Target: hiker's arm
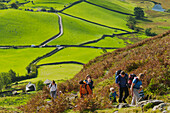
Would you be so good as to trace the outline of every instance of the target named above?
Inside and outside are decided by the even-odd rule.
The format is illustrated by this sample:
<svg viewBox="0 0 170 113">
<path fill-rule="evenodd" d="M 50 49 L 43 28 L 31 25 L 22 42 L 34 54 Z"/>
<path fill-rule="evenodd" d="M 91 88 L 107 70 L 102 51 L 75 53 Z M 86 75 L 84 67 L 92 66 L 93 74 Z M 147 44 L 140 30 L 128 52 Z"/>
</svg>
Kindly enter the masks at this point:
<svg viewBox="0 0 170 113">
<path fill-rule="evenodd" d="M 140 93 L 143 88 L 141 86 L 138 93 Z"/>
<path fill-rule="evenodd" d="M 131 91 L 132 97 L 133 95 L 133 88 L 135 84 L 132 82 Z"/>
</svg>

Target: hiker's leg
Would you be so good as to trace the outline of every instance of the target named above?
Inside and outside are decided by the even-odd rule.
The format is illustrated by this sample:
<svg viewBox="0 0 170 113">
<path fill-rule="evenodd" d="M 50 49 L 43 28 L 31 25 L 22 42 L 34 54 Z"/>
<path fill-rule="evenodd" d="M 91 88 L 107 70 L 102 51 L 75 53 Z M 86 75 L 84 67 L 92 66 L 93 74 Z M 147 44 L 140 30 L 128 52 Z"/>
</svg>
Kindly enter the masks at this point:
<svg viewBox="0 0 170 113">
<path fill-rule="evenodd" d="M 136 100 L 136 96 L 134 95 L 134 91 L 133 94 L 131 105 L 135 105 Z"/>
<path fill-rule="evenodd" d="M 120 87 L 119 90 L 119 103 L 123 102 L 122 101 L 123 93 L 123 88 Z"/>
<path fill-rule="evenodd" d="M 50 95 L 52 98 L 52 91 L 50 91 Z"/>
<path fill-rule="evenodd" d="M 54 91 L 54 99 L 56 99 L 56 91 Z"/>
<path fill-rule="evenodd" d="M 137 104 L 140 97 L 139 93 L 139 89 L 135 89 L 134 87 L 133 91 L 136 98 L 136 104 Z"/>
<path fill-rule="evenodd" d="M 113 101 L 114 102 L 118 102 L 116 100 L 116 96 Z"/>
<path fill-rule="evenodd" d="M 123 98 L 123 101 L 125 101 L 125 99 L 129 96 L 129 92 L 128 87 L 126 87 L 124 88 L 125 94 Z"/>
</svg>

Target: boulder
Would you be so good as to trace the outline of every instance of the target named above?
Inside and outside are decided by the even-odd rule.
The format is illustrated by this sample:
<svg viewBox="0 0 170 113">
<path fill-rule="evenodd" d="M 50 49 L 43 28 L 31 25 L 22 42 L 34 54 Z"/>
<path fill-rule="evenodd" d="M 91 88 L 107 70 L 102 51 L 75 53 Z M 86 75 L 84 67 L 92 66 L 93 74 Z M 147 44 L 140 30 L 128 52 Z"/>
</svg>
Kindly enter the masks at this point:
<svg viewBox="0 0 170 113">
<path fill-rule="evenodd" d="M 118 106 L 119 109 L 124 108 L 131 107 L 126 103 L 120 103 Z"/>
<path fill-rule="evenodd" d="M 17 95 L 17 91 L 13 91 L 12 93 L 13 95 Z"/>
<path fill-rule="evenodd" d="M 166 106 L 166 104 L 165 103 L 161 103 L 158 105 L 153 107 L 153 111 L 157 110 L 158 108 L 161 112 L 162 111 L 164 106 Z"/>
<path fill-rule="evenodd" d="M 145 105 L 149 103 L 153 103 L 154 107 L 155 105 L 159 105 L 161 103 L 165 103 L 161 100 L 143 100 L 145 101 L 138 102 L 137 106 L 140 107 Z"/>
</svg>

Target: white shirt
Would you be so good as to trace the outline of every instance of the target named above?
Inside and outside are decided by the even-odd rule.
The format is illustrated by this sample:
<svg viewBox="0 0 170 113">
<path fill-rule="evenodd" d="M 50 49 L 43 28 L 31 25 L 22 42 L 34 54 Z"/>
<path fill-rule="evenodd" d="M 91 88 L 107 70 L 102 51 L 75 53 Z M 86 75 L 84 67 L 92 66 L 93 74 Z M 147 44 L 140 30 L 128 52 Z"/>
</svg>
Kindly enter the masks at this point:
<svg viewBox="0 0 170 113">
<path fill-rule="evenodd" d="M 50 84 L 49 87 L 50 87 L 50 91 L 56 91 L 57 89 L 57 84 L 54 85 Z M 51 87 L 51 85 L 52 85 L 52 86 Z"/>
</svg>

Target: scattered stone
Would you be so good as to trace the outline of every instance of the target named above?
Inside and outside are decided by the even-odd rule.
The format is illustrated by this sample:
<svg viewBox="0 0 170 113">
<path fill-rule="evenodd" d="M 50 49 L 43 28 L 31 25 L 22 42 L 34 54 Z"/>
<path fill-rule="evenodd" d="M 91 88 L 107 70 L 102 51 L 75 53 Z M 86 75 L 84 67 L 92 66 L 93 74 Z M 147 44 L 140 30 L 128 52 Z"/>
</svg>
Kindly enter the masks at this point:
<svg viewBox="0 0 170 113">
<path fill-rule="evenodd" d="M 153 107 L 153 111 L 157 110 L 158 109 L 161 111 L 163 111 L 163 107 L 167 105 L 164 103 L 162 103 L 158 105 Z"/>
<path fill-rule="evenodd" d="M 137 105 L 138 107 L 143 106 L 149 103 L 153 103 L 155 105 L 153 106 L 158 105 L 161 103 L 165 103 L 161 100 L 146 100 L 139 102 Z"/>
<path fill-rule="evenodd" d="M 168 105 L 167 110 L 170 111 L 170 106 L 169 107 Z"/>
<path fill-rule="evenodd" d="M 13 95 L 17 95 L 17 91 L 13 91 L 12 93 Z"/>
<path fill-rule="evenodd" d="M 118 106 L 119 109 L 124 108 L 131 107 L 126 103 L 120 103 Z"/>
<path fill-rule="evenodd" d="M 167 113 L 167 111 L 165 110 L 161 113 Z"/>
</svg>

